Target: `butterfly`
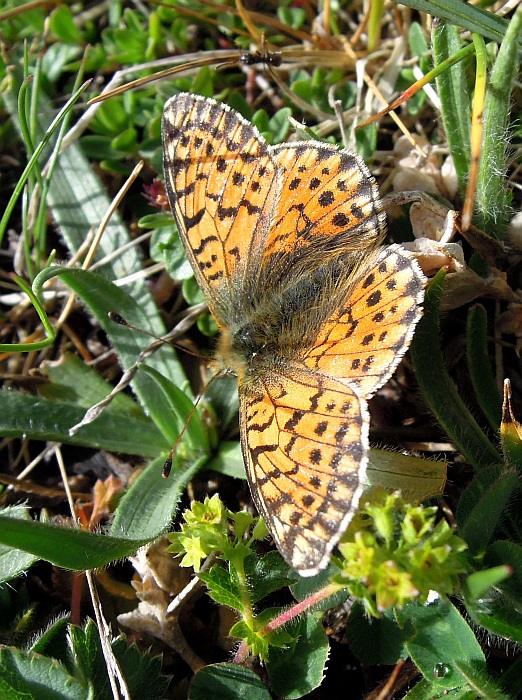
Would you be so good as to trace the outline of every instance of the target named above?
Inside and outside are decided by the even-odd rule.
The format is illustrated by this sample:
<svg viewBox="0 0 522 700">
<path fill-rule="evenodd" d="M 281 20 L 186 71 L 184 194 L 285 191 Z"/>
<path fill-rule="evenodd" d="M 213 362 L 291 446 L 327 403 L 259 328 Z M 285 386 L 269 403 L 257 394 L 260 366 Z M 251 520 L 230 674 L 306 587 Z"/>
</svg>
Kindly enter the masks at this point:
<svg viewBox="0 0 522 700">
<path fill-rule="evenodd" d="M 326 567 L 333 551 L 355 512 L 362 492 L 367 461 L 369 424 L 367 399 L 389 379 L 407 349 L 420 314 L 426 280 L 415 260 L 400 246 L 378 247 L 385 234 L 385 219 L 375 182 L 359 155 L 315 140 L 269 145 L 256 128 L 235 111 L 220 102 L 195 95 L 180 94 L 166 101 L 162 127 L 166 189 L 182 242 L 212 314 L 221 330 L 215 354 L 217 365 L 234 373 L 238 379 L 241 446 L 252 497 L 284 559 L 302 576 L 313 576 Z"/>
</svg>

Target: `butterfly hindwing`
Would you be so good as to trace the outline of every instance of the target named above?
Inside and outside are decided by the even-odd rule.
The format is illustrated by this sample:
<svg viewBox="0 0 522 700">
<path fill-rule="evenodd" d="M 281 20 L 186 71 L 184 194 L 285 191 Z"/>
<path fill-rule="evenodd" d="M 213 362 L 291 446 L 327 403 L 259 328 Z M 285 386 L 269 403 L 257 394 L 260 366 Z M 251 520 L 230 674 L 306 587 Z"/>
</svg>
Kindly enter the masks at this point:
<svg viewBox="0 0 522 700">
<path fill-rule="evenodd" d="M 330 553 L 342 534 L 357 505 L 367 460 L 368 422 L 366 405 L 349 386 L 300 367 L 287 365 L 283 374 L 267 373 L 263 389 L 255 393 L 240 385 L 240 418 L 243 452 L 253 497 L 259 511 L 263 516 L 284 558 L 302 575 L 313 575 L 326 566 Z"/>
</svg>

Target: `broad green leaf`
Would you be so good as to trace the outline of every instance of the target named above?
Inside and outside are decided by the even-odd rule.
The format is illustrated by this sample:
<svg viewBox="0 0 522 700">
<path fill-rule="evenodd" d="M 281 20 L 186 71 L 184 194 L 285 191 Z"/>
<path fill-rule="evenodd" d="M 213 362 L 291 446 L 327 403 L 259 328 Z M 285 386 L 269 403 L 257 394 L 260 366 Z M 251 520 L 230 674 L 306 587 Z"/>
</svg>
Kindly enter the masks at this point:
<svg viewBox="0 0 522 700">
<path fill-rule="evenodd" d="M 193 276 L 193 272 L 192 267 L 186 256 L 185 250 L 178 233 L 172 221 L 172 216 L 166 223 L 164 220 L 165 215 L 154 215 L 154 219 L 149 223 L 156 226 L 151 239 L 151 254 L 156 261 L 164 263 L 169 276 L 176 281 L 181 281 L 189 279 Z"/>
<path fill-rule="evenodd" d="M 146 307 L 101 275 L 79 269 L 69 270 L 62 268 L 50 268 L 39 275 L 35 283 L 36 289 L 48 277 L 55 274 L 60 274 L 60 278 L 77 293 L 95 316 L 103 329 L 107 333 L 124 368 L 128 369 L 136 363 L 142 351 L 149 347 L 150 339 L 109 319 L 108 315 L 110 311 L 115 311 L 133 325 L 153 333 L 152 325 L 146 313 Z M 138 371 L 132 381 L 132 385 L 143 407 L 158 426 L 162 425 L 164 413 L 168 406 L 161 392 L 157 392 L 157 385 L 146 373 Z M 191 392 L 187 380 L 183 375 L 176 380 L 168 368 L 174 352 L 170 346 L 162 346 L 153 357 L 147 358 L 147 364 L 154 368 L 164 376 L 170 378 L 182 391 Z"/>
<path fill-rule="evenodd" d="M 223 663 L 221 664 L 214 664 L 206 666 L 196 673 L 190 687 L 189 700 L 271 700 L 272 696 L 257 674 L 249 669 L 235 664 Z"/>
<path fill-rule="evenodd" d="M 62 42 L 73 44 L 81 42 L 81 35 L 79 30 L 74 21 L 70 8 L 65 5 L 61 5 L 52 12 L 49 19 L 50 21 L 50 29 Z"/>
<path fill-rule="evenodd" d="M 0 543 L 10 547 L 23 550 L 63 568 L 82 571 L 103 566 L 134 553 L 138 548 L 148 541 L 144 539 L 138 540 L 128 540 L 96 534 L 75 528 L 63 527 L 31 521 L 15 520 L 0 514 Z"/>
<path fill-rule="evenodd" d="M 271 685 L 277 696 L 289 700 L 305 696 L 320 685 L 324 677 L 325 667 L 329 652 L 329 642 L 321 622 L 312 615 L 306 615 L 298 622 L 297 641 L 290 648 L 286 649 L 271 647 L 266 665 Z"/>
<path fill-rule="evenodd" d="M 418 683 L 404 696 L 404 700 L 477 700 L 477 696 L 475 692 L 470 689 L 468 685 L 448 690 L 443 688 L 438 687 L 430 683 L 425 678 Z"/>
<path fill-rule="evenodd" d="M 438 599 L 437 601 L 425 606 L 414 604 L 408 604 L 401 610 L 396 612 L 398 621 L 401 626 L 409 622 L 415 626 L 415 632 L 405 644 L 407 651 L 425 678 L 431 683 L 445 689 L 461 687 L 466 681 L 457 668 L 455 662 L 476 662 L 485 665 L 485 656 L 471 629 L 453 605 L 448 600 Z"/>
<path fill-rule="evenodd" d="M 50 184 L 47 200 L 60 233 L 72 256 L 84 245 L 86 233 L 91 230 L 96 230 L 109 209 L 110 203 L 105 187 L 78 145 L 74 143 L 61 153 Z M 107 279 L 117 280 L 139 271 L 142 265 L 137 247 L 129 245 L 131 238 L 117 211 L 113 214 L 97 249 L 95 261 L 106 261 L 99 269 Z M 142 312 L 136 325 L 157 335 L 162 335 L 165 331 L 161 316 L 143 277 L 129 281 L 125 288 L 127 294 L 137 301 Z M 182 368 L 172 348 L 162 348 L 160 352 L 149 359 L 149 365 L 154 367 L 183 389 L 186 379 Z M 10 74 L 12 91 L 2 93 L 2 100 L 18 128 L 16 95 L 22 80 L 21 70 Z M 54 115 L 55 109 L 40 90 L 38 108 L 38 122 L 42 130 Z M 99 109 L 117 110 L 118 101 L 109 99 Z M 122 116 L 125 129 L 128 125 L 128 116 L 124 111 Z M 124 315 L 123 311 L 113 305 L 110 309 Z M 111 110 L 110 124 L 114 126 L 114 118 Z M 149 343 L 142 338 L 142 348 Z M 128 316 L 127 321 L 132 323 L 133 319 Z"/>
<path fill-rule="evenodd" d="M 50 381 L 39 388 L 39 395 L 49 399 L 54 399 L 64 401 L 86 409 L 103 399 L 114 387 L 91 367 L 85 364 L 77 355 L 65 354 L 58 361 L 46 363 L 44 367 L 45 373 Z M 105 415 L 112 413 L 127 416 L 131 421 L 134 417 L 142 421 L 146 420 L 150 422 L 139 405 L 129 396 L 123 392 L 119 392 L 105 409 Z"/>
<path fill-rule="evenodd" d="M 378 664 L 393 665 L 404 655 L 404 644 L 414 631 L 411 623 L 407 622 L 404 628 L 400 628 L 392 613 L 387 610 L 381 618 L 369 619 L 365 611 L 364 606 L 359 603 L 355 602 L 350 611 L 346 629 L 348 643 L 353 652 L 362 663 L 369 666 Z"/>
<path fill-rule="evenodd" d="M 497 681 L 487 673 L 485 664 L 455 660 L 455 666 L 459 672 L 466 680 L 471 688 L 477 693 L 478 697 L 490 700 L 511 700 L 512 696 L 507 694 L 502 691 Z"/>
<path fill-rule="evenodd" d="M 179 460 L 175 458 L 170 476 L 166 479 L 162 478 L 162 467 L 165 460 L 165 455 L 150 464 L 132 484 L 119 503 L 110 530 L 110 534 L 115 537 L 134 540 L 143 539 L 149 541 L 157 537 L 167 529 L 173 520 L 178 508 L 178 504 L 183 490 L 188 482 L 205 463 L 206 457 L 192 462 L 189 467 Z"/>
<path fill-rule="evenodd" d="M 234 478 L 242 479 L 246 479 L 246 475 L 240 442 L 222 441 L 219 446 L 217 453 L 208 463 L 207 467 L 217 472 L 225 474 Z"/>
<path fill-rule="evenodd" d="M 131 415 L 108 412 L 99 420 L 84 426 L 74 435 L 69 434 L 70 428 L 80 422 L 85 414 L 85 409 L 62 401 L 50 400 L 12 391 L 0 391 L 0 434 L 6 437 L 21 437 L 72 444 L 149 457 L 156 457 L 163 451 L 168 451 L 169 444 L 150 419 L 143 414 L 141 419 Z"/>
<path fill-rule="evenodd" d="M 194 454 L 208 453 L 209 449 L 209 442 L 207 432 L 203 425 L 202 420 L 191 399 L 166 377 L 157 372 L 154 368 L 148 367 L 144 364 L 142 369 L 156 384 L 159 392 L 163 394 L 167 407 L 164 414 L 156 413 L 156 420 L 162 420 L 161 427 L 163 434 L 169 436 L 173 445 L 184 431 L 182 441 L 188 445 Z"/>
<path fill-rule="evenodd" d="M 286 107 L 278 110 L 269 120 L 268 129 L 272 135 L 271 143 L 279 143 L 285 140 L 289 130 L 290 126 L 288 117 L 291 116 L 292 110 Z"/>
</svg>

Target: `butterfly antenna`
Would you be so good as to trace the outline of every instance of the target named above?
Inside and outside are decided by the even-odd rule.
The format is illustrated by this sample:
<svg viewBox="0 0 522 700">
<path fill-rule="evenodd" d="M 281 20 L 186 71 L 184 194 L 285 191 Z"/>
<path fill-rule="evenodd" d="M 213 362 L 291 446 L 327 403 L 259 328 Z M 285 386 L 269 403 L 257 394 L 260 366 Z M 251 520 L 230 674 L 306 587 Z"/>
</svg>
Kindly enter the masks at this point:
<svg viewBox="0 0 522 700">
<path fill-rule="evenodd" d="M 226 372 L 226 370 L 220 370 L 210 378 L 210 379 L 205 385 L 196 400 L 187 418 L 183 428 L 170 451 L 168 456 L 164 463 L 162 470 L 162 477 L 166 479 L 169 477 L 172 467 L 173 457 L 183 436 L 184 435 L 193 416 L 198 406 L 209 387 L 217 378 L 223 376 Z"/>
<path fill-rule="evenodd" d="M 157 336 L 153 333 L 141 328 L 136 327 L 125 320 L 122 316 L 115 312 L 109 310 L 108 315 L 109 319 L 122 326 L 148 336 L 161 343 L 169 345 L 183 351 L 187 354 L 202 360 L 208 360 L 209 356 L 202 355 L 190 350 L 186 347 L 166 337 Z"/>
</svg>

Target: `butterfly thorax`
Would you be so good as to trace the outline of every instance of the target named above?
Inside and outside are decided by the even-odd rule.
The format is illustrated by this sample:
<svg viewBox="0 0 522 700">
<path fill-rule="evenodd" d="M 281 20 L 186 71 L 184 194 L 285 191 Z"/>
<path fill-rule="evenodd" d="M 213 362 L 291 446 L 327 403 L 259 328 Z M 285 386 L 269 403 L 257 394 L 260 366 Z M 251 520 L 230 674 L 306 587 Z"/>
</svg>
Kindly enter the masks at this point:
<svg viewBox="0 0 522 700">
<path fill-rule="evenodd" d="M 259 324 L 255 322 L 247 322 L 239 326 L 223 329 L 218 343 L 217 354 L 218 359 L 225 367 L 233 372 L 240 378 L 253 374 L 257 374 L 267 360 L 273 365 L 281 350 L 277 342 L 278 334 L 274 338 L 274 327 Z"/>
<path fill-rule="evenodd" d="M 262 285 L 262 291 L 251 296 L 249 307 L 245 304 L 224 324 L 217 349 L 217 355 L 225 367 L 241 377 L 254 378 L 265 372 L 268 366 L 272 372 L 282 370 L 289 364 L 299 364 L 308 349 L 312 347 L 325 320 L 332 310 L 341 307 L 347 293 L 347 281 L 350 276 L 348 266 L 331 261 L 312 272 L 299 276 L 292 284 Z"/>
</svg>

